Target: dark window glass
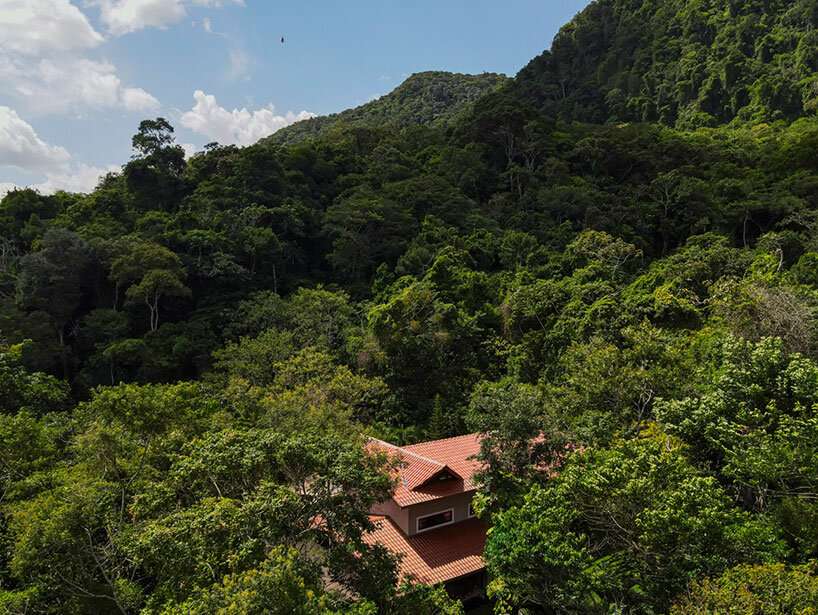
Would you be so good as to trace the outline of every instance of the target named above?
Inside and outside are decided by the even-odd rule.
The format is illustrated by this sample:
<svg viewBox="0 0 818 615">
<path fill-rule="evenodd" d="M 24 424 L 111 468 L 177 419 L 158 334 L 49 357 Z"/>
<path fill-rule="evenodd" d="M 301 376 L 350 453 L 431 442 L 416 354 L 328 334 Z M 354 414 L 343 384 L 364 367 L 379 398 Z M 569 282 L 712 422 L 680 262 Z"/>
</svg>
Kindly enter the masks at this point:
<svg viewBox="0 0 818 615">
<path fill-rule="evenodd" d="M 452 522 L 453 518 L 453 514 L 452 509 L 439 513 L 423 517 L 418 519 L 417 522 L 418 531 L 421 531 Z"/>
</svg>

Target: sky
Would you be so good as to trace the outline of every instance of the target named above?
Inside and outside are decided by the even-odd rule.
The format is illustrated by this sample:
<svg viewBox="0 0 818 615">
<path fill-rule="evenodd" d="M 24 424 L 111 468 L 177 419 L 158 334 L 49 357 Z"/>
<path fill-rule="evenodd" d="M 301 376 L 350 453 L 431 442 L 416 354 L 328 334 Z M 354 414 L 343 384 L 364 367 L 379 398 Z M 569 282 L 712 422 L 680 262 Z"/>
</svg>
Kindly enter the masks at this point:
<svg viewBox="0 0 818 615">
<path fill-rule="evenodd" d="M 390 91 L 415 71 L 440 70 L 468 73 L 495 72 L 512 75 L 549 46 L 556 31 L 587 4 L 588 0 L 321 0 L 296 2 L 272 0 L 0 0 L 0 194 L 16 186 L 33 186 L 45 194 L 57 190 L 90 191 L 102 173 L 119 169 L 131 156 L 130 139 L 142 119 L 163 116 L 176 128 L 176 139 L 191 154 L 209 142 L 248 145 L 297 120 L 355 107 Z"/>
</svg>

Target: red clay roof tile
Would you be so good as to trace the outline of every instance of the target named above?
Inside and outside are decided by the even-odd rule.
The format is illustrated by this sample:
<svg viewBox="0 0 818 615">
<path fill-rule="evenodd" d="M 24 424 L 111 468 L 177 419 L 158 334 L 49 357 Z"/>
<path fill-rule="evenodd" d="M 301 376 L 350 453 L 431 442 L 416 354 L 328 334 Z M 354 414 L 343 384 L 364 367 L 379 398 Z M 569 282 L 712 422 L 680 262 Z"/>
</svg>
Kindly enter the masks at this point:
<svg viewBox="0 0 818 615">
<path fill-rule="evenodd" d="M 476 490 L 473 480 L 474 473 L 479 469 L 479 462 L 473 458 L 480 450 L 480 434 L 471 434 L 399 447 L 376 439 L 369 439 L 369 446 L 376 450 L 398 457 L 401 463 L 396 472 L 398 479 L 393 498 L 399 506 L 404 507 L 459 493 Z M 435 482 L 431 480 L 443 471 L 447 471 L 454 476 L 453 480 Z"/>
<path fill-rule="evenodd" d="M 369 544 L 380 543 L 394 553 L 401 554 L 400 573 L 402 580 L 414 579 L 419 582 L 430 584 L 445 582 L 483 570 L 485 565 L 482 555 L 485 544 L 487 525 L 478 519 L 469 519 L 444 528 L 429 531 L 409 537 L 405 535 L 390 518 L 373 514 L 370 518 L 375 525 L 375 530 L 364 538 Z"/>
</svg>

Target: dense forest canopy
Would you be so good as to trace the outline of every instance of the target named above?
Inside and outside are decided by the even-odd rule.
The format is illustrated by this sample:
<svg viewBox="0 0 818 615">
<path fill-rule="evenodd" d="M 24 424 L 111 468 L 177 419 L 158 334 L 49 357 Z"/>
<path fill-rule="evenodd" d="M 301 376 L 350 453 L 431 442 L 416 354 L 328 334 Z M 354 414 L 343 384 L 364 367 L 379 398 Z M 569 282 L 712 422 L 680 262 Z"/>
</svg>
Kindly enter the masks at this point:
<svg viewBox="0 0 818 615">
<path fill-rule="evenodd" d="M 298 143 L 306 139 L 324 136 L 336 128 L 355 126 L 390 126 L 400 128 L 409 126 L 430 125 L 442 126 L 453 122 L 460 116 L 466 114 L 472 104 L 484 95 L 498 88 L 509 81 L 507 77 L 493 73 L 470 75 L 437 71 L 429 71 L 411 75 L 393 91 L 358 107 L 327 116 L 321 116 L 301 121 L 277 131 L 264 140 L 281 145 Z"/>
<path fill-rule="evenodd" d="M 361 439 L 367 433 L 399 443 L 479 431 L 484 435 L 479 513 L 493 525 L 485 553 L 496 612 L 593 613 L 814 612 L 818 601 L 818 123 L 813 106 L 815 1 L 597 0 L 559 34 L 552 48 L 503 87 L 494 75 L 454 83 L 491 91 L 438 122 L 427 122 L 427 100 L 405 91 L 374 113 L 312 124 L 310 139 L 275 137 L 245 148 L 212 144 L 187 160 L 166 119 L 144 120 L 133 137 L 133 158 L 89 194 L 9 192 L 0 203 L 0 611 L 50 613 L 334 613 L 458 613 L 462 609 L 439 588 L 395 588 L 395 562 L 387 551 L 365 546 L 368 507 L 390 492 L 386 460 L 362 454 Z"/>
<path fill-rule="evenodd" d="M 535 59 L 521 72 L 512 87 L 534 100 L 542 112 L 566 119 L 597 123 L 630 121 L 657 122 L 688 129 L 732 123 L 792 120 L 818 111 L 818 5 L 812 0 L 597 0 L 560 31 L 551 49 Z"/>
</svg>

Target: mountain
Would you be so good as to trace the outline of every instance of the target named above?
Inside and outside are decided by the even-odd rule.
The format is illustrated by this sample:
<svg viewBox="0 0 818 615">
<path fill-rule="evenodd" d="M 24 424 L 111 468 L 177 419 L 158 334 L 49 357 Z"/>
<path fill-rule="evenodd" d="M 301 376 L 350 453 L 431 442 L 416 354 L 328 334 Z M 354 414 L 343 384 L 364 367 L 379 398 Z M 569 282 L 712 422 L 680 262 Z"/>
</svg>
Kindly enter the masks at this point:
<svg viewBox="0 0 818 615">
<path fill-rule="evenodd" d="M 484 95 L 498 88 L 510 80 L 502 74 L 489 73 L 470 75 L 437 71 L 429 71 L 413 74 L 392 92 L 363 105 L 335 114 L 305 120 L 278 131 L 266 139 L 267 143 L 282 144 L 291 144 L 326 134 L 335 125 L 342 124 L 361 126 L 389 126 L 402 127 L 412 125 L 445 125 L 464 111 L 472 103 Z"/>
<path fill-rule="evenodd" d="M 518 75 L 512 88 L 547 114 L 564 119 L 598 123 L 615 122 L 657 122 L 685 129 L 733 123 L 789 120 L 815 114 L 818 102 L 818 0 L 596 0 L 558 32 L 551 49 L 533 60 Z"/>
<path fill-rule="evenodd" d="M 13 190 L 0 201 L 0 612 L 63 615 L 162 613 L 306 613 L 464 613 L 439 587 L 395 586 L 396 562 L 371 545 L 370 507 L 391 497 L 393 467 L 362 448 L 361 434 L 403 445 L 480 432 L 479 516 L 493 525 L 483 550 L 493 599 L 511 613 L 797 613 L 818 603 L 818 120 L 812 109 L 814 8 L 818 0 L 598 0 L 561 31 L 552 48 L 514 78 L 426 73 L 412 77 L 393 93 L 358 109 L 292 126 L 269 140 L 296 146 L 211 146 L 186 159 L 166 119 L 143 120 L 132 139 L 134 156 L 87 195 Z"/>
</svg>

